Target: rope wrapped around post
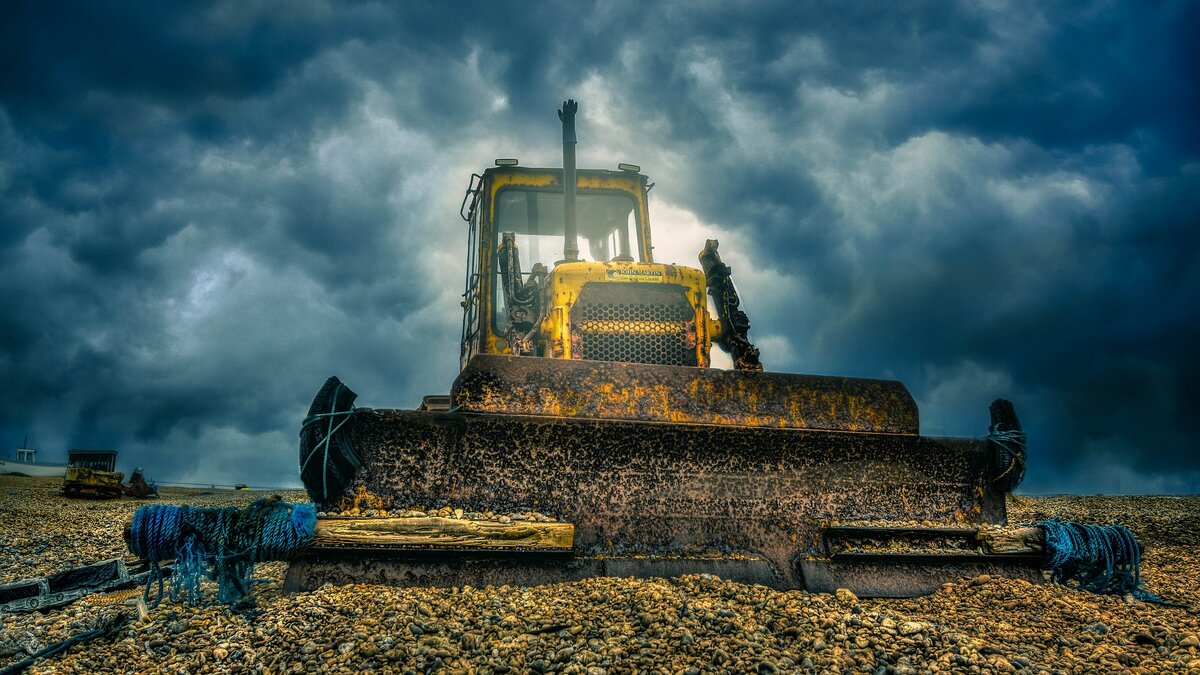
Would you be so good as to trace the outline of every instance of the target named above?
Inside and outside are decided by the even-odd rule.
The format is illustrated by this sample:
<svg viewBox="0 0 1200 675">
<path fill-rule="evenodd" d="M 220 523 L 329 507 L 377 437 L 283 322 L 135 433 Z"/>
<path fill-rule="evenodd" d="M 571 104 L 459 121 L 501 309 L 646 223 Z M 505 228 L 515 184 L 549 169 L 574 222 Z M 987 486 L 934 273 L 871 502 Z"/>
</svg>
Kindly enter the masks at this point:
<svg viewBox="0 0 1200 675">
<path fill-rule="evenodd" d="M 357 394 L 344 385 L 337 377 L 329 377 L 315 397 L 300 430 L 300 477 L 310 497 L 316 504 L 327 505 L 341 494 L 353 481 L 363 461 L 351 443 L 349 434 L 356 409 L 354 405 Z"/>
<path fill-rule="evenodd" d="M 291 504 L 273 497 L 258 499 L 247 507 L 206 508 L 158 504 L 143 506 L 136 511 L 127 533 L 127 544 L 133 553 L 151 562 L 156 571 L 161 561 L 176 560 L 171 579 L 170 596 L 176 600 L 181 595 L 194 604 L 200 601 L 200 576 L 207 576 L 218 583 L 218 601 L 229 604 L 242 602 L 247 594 L 255 563 L 292 559 L 306 548 L 314 537 L 317 512 L 312 504 Z M 163 595 L 163 582 L 161 573 L 148 579 L 144 597 L 149 601 L 151 586 L 158 583 L 158 592 L 153 604 L 157 605 Z"/>
<path fill-rule="evenodd" d="M 1005 399 L 995 399 L 989 409 L 992 421 L 987 438 L 996 447 L 996 461 L 999 472 L 993 480 L 995 487 L 1002 492 L 1011 493 L 1023 480 L 1026 470 L 1026 435 L 1023 431 L 1012 403 Z"/>
</svg>

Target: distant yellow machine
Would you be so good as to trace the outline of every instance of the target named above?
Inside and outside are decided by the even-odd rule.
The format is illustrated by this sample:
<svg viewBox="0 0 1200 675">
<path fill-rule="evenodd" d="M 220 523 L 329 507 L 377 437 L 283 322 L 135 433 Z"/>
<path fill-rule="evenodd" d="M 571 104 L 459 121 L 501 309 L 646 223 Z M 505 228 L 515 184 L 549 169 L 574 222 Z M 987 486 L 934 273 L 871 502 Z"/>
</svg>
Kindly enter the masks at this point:
<svg viewBox="0 0 1200 675">
<path fill-rule="evenodd" d="M 104 499 L 119 498 L 124 491 L 124 473 L 115 471 L 116 452 L 112 450 L 97 450 L 75 449 L 68 452 L 68 465 L 64 473 L 63 494 L 69 497 Z"/>
</svg>

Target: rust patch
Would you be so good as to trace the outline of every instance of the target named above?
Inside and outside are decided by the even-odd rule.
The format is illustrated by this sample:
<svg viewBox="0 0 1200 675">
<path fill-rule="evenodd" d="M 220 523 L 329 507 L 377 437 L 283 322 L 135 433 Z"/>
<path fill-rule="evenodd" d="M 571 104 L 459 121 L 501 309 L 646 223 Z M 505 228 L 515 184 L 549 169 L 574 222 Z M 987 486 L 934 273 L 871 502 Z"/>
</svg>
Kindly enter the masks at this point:
<svg viewBox="0 0 1200 675">
<path fill-rule="evenodd" d="M 356 516 L 363 514 L 370 510 L 385 511 L 391 508 L 392 500 L 372 493 L 368 489 L 366 485 L 358 484 L 352 489 L 351 493 L 343 496 L 333 502 L 334 510 Z"/>
<path fill-rule="evenodd" d="M 914 401 L 901 383 L 891 381 L 769 373 L 751 373 L 702 368 L 578 360 L 571 361 L 480 354 L 472 359 L 451 388 L 454 404 L 460 410 L 493 413 L 629 420 L 916 435 L 918 431 L 918 413 Z"/>
</svg>

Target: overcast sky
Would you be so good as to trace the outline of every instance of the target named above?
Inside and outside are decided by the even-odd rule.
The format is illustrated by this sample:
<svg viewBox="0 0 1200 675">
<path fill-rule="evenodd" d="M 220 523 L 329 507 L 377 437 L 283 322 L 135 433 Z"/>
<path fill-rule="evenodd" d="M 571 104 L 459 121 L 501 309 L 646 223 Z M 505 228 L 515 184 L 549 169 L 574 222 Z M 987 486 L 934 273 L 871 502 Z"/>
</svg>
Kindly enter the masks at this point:
<svg viewBox="0 0 1200 675">
<path fill-rule="evenodd" d="M 361 406 L 412 408 L 424 393 L 446 393 L 456 373 L 466 229 L 456 213 L 469 176 L 501 156 L 550 167 L 561 163 L 556 107 L 567 97 L 579 99 L 579 165 L 608 168 L 633 161 L 656 183 L 650 202 L 659 261 L 692 264 L 706 238 L 720 238 L 768 370 L 900 379 L 919 403 L 925 435 L 982 436 L 994 397 L 1012 398 L 1030 436 L 1027 492 L 1200 492 L 1196 413 L 1200 405 L 1200 4 L 1193 2 L 734 3 L 337 3 L 284 1 L 55 3 L 17 0 L 0 7 L 0 441 L 5 456 L 27 436 L 45 461 L 63 461 L 68 447 L 115 447 L 125 472 L 138 464 L 160 480 L 297 486 L 296 435 L 311 396 L 334 373 L 359 392 Z"/>
</svg>

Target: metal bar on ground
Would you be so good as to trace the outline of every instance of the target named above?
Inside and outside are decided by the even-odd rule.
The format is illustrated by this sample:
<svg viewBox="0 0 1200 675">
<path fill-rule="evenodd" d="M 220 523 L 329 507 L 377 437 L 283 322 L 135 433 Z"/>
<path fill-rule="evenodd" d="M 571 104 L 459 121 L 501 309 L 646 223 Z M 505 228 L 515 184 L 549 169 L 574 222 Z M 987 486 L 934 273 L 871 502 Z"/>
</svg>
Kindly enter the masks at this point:
<svg viewBox="0 0 1200 675">
<path fill-rule="evenodd" d="M 975 538 L 979 532 L 979 527 L 964 528 L 942 527 L 844 526 L 830 526 L 824 529 L 827 536 L 835 536 L 839 538 L 872 537 L 952 537 Z"/>
<path fill-rule="evenodd" d="M 830 559 L 837 562 L 870 562 L 896 564 L 939 565 L 961 563 L 1018 563 L 1036 566 L 1044 561 L 1044 556 L 1021 554 L 950 553 L 942 554 L 882 553 L 839 553 L 830 554 Z"/>
</svg>

